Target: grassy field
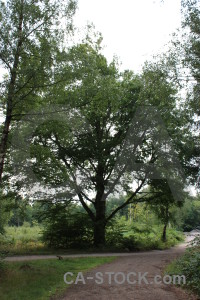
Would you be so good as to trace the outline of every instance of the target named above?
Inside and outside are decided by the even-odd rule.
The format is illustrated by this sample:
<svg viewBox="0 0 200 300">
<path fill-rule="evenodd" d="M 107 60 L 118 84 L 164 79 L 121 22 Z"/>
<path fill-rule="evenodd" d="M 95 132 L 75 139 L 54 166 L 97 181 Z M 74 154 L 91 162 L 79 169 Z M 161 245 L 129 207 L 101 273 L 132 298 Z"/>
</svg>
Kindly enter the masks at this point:
<svg viewBox="0 0 200 300">
<path fill-rule="evenodd" d="M 53 299 L 55 295 L 61 295 L 68 286 L 64 281 L 63 277 L 66 272 L 71 272 L 75 274 L 74 279 L 78 272 L 84 272 L 99 265 L 113 261 L 116 257 L 99 257 L 97 258 L 93 257 L 88 258 L 81 258 L 57 260 L 44 260 L 32 261 L 27 263 L 17 262 L 7 263 L 5 273 L 1 273 L 0 278 L 0 300 L 40 300 Z"/>
<path fill-rule="evenodd" d="M 135 250 L 139 250 L 164 249 L 169 248 L 177 244 L 182 241 L 184 237 L 183 233 L 177 231 L 171 228 L 168 228 L 167 233 L 167 242 L 163 242 L 161 239 L 162 231 L 162 226 L 156 225 L 149 228 L 144 225 L 135 223 L 134 228 L 128 228 L 124 230 L 122 235 L 123 239 L 120 244 L 120 238 L 117 231 L 117 235 L 115 239 L 112 239 L 111 245 L 100 250 L 105 252 L 110 251 L 122 251 L 126 250 L 126 249 L 130 251 Z M 7 255 L 21 255 L 36 254 L 67 253 L 84 253 L 95 252 L 99 249 L 95 249 L 90 246 L 86 249 L 55 249 L 49 248 L 43 243 L 41 239 L 42 233 L 42 227 L 36 226 L 32 227 L 25 225 L 19 227 L 6 227 L 6 235 L 0 235 L 0 253 L 9 251 Z"/>
<path fill-rule="evenodd" d="M 24 225 L 20 227 L 6 227 L 5 230 L 6 231 L 5 235 L 0 235 L 0 252 L 3 251 L 3 252 L 8 250 L 10 255 L 15 254 L 21 254 L 44 253 L 48 253 L 48 249 L 46 248 L 44 244 L 41 240 L 41 232 L 42 228 L 38 226 L 31 227 L 29 226 Z"/>
</svg>

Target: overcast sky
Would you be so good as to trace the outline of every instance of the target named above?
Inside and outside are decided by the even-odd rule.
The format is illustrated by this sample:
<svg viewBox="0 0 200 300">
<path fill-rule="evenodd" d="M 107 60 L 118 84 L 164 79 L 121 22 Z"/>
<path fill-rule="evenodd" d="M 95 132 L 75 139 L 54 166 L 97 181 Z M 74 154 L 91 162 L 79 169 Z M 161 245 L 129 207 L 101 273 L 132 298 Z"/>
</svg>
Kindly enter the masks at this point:
<svg viewBox="0 0 200 300">
<path fill-rule="evenodd" d="M 141 67 L 142 63 L 146 60 L 151 58 L 151 55 L 162 51 L 164 45 L 171 39 L 170 36 L 180 25 L 181 18 L 180 9 L 180 0 L 123 0 L 78 0 L 78 10 L 75 17 L 75 25 L 82 27 L 88 22 L 94 23 L 96 29 L 102 33 L 106 47 L 104 51 L 105 56 L 110 60 L 115 53 L 120 59 L 123 69 L 131 69 L 137 72 Z"/>
<path fill-rule="evenodd" d="M 74 20 L 75 25 L 80 28 L 85 26 L 88 22 L 94 24 L 97 31 L 101 32 L 104 38 L 103 43 L 106 47 L 104 53 L 110 62 L 114 54 L 117 55 L 122 63 L 122 69 L 130 69 L 136 72 L 140 70 L 143 62 L 151 58 L 152 55 L 163 51 L 163 46 L 171 40 L 170 36 L 180 25 L 181 18 L 180 9 L 180 0 L 123 0 L 78 0 L 78 8 Z M 3 71 L 0 67 L 0 76 Z"/>
</svg>

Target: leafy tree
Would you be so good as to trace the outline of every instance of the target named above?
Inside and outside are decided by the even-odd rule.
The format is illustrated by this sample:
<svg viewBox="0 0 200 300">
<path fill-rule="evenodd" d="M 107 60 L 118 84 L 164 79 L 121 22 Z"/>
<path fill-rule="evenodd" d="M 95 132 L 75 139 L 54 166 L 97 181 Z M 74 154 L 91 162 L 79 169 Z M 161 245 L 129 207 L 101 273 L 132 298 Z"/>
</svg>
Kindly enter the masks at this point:
<svg viewBox="0 0 200 300">
<path fill-rule="evenodd" d="M 5 75 L 1 85 L 1 104 L 5 117 L 0 143 L 0 180 L 1 182 L 5 157 L 8 144 L 8 137 L 11 126 L 24 114 L 36 105 L 40 105 L 41 97 L 41 93 L 45 93 L 45 89 L 50 86 L 56 84 L 55 80 L 57 71 L 57 67 L 62 53 L 62 43 L 65 36 L 62 26 L 62 21 L 64 17 L 68 29 L 71 29 L 71 18 L 75 12 L 76 2 L 72 0 L 66 1 L 51 1 L 41 0 L 37 1 L 27 0 L 9 0 L 5 1 L 0 1 L 0 62 L 5 71 Z"/>
<path fill-rule="evenodd" d="M 200 202 L 198 198 L 199 197 L 187 197 L 183 206 L 184 207 L 179 208 L 173 207 L 171 212 L 172 214 L 172 224 L 179 230 L 187 231 L 187 232 L 199 227 L 200 225 Z"/>
<path fill-rule="evenodd" d="M 169 223 L 173 218 L 173 213 L 172 208 L 175 207 L 181 207 L 183 206 L 183 202 L 177 201 L 176 202 L 166 182 L 159 180 L 157 180 L 153 182 L 152 181 L 150 189 L 152 192 L 156 192 L 163 191 L 163 196 L 159 197 L 161 198 L 156 199 L 149 204 L 151 209 L 156 215 L 158 218 L 164 225 L 163 229 L 162 238 L 163 242 L 167 242 L 167 227 Z"/>
<path fill-rule="evenodd" d="M 178 110 L 177 105 L 176 89 L 173 83 L 169 82 L 167 71 L 158 65 L 147 64 L 141 76 L 135 75 L 132 71 L 119 72 L 115 60 L 109 64 L 101 52 L 100 38 L 94 43 L 86 42 L 71 48 L 66 55 L 66 59 L 62 71 L 67 73 L 71 81 L 64 82 L 62 89 L 59 87 L 58 93 L 49 94 L 49 102 L 53 98 L 55 104 L 59 104 L 64 110 L 57 115 L 57 119 L 43 119 L 42 123 L 32 131 L 30 150 L 32 162 L 32 169 L 43 187 L 54 195 L 51 201 L 56 201 L 62 193 L 62 200 L 75 200 L 80 202 L 92 221 L 94 232 L 94 244 L 97 246 L 105 243 L 105 229 L 110 220 L 122 209 L 131 203 L 146 201 L 150 201 L 163 195 L 163 191 L 152 194 L 143 193 L 143 189 L 150 181 L 148 174 L 157 161 L 160 155 L 168 157 L 168 165 L 173 166 L 173 155 L 168 152 L 170 147 L 163 147 L 164 139 L 159 133 L 162 129 L 160 123 L 156 128 L 156 118 L 148 119 L 148 115 L 152 106 L 156 106 L 159 110 L 172 139 L 174 139 L 176 152 L 184 166 L 186 160 L 179 147 L 179 143 L 185 139 L 189 132 L 184 127 L 186 120 L 182 112 Z M 120 204 L 110 212 L 106 212 L 107 198 L 116 193 L 125 193 L 124 202 Z M 143 110 L 139 115 L 137 120 L 132 123 L 137 109 L 142 106 Z M 36 199 L 45 199 L 45 193 L 41 196 L 37 192 Z M 26 159 L 22 165 L 22 174 L 27 164 Z M 157 165 L 161 173 L 165 174 L 165 170 Z M 27 177 L 24 183 L 28 184 L 31 178 Z M 159 135 L 160 141 L 154 140 Z M 135 182 L 135 189 L 130 185 Z M 144 106 L 149 107 L 145 111 Z M 138 167 L 135 163 L 141 163 Z M 47 192 L 47 197 L 51 197 Z"/>
</svg>

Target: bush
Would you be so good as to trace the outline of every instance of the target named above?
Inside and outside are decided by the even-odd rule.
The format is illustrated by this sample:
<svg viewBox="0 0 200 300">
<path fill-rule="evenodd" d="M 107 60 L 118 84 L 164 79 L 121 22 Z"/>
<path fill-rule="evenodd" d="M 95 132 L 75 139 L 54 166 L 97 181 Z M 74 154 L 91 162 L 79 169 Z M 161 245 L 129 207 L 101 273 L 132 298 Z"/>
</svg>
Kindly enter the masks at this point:
<svg viewBox="0 0 200 300">
<path fill-rule="evenodd" d="M 196 245 L 192 247 L 187 249 L 185 254 L 181 257 L 168 266 L 166 270 L 166 273 L 170 275 L 176 274 L 177 275 L 184 275 L 186 278 L 186 287 L 195 292 L 200 296 L 200 280 L 199 282 L 200 274 L 200 239 L 196 237 L 195 242 L 196 243 L 192 243 L 192 244 Z"/>
<path fill-rule="evenodd" d="M 48 246 L 58 248 L 84 248 L 92 245 L 93 237 L 93 232 L 92 225 L 87 215 L 82 213 L 77 212 L 75 213 L 63 214 L 58 217 L 54 220 L 48 221 L 45 227 L 44 225 L 43 235 L 42 239 Z"/>
<path fill-rule="evenodd" d="M 122 248 L 123 244 L 123 233 L 125 229 L 125 228 L 124 224 L 120 224 L 116 219 L 112 219 L 108 224 L 106 228 L 106 246 L 110 247 L 121 248 Z"/>
<path fill-rule="evenodd" d="M 131 236 L 125 237 L 124 236 L 123 240 L 122 244 L 124 249 L 126 249 L 130 251 L 136 250 L 138 249 L 138 245 L 136 241 L 134 236 L 133 235 L 129 235 Z"/>
</svg>

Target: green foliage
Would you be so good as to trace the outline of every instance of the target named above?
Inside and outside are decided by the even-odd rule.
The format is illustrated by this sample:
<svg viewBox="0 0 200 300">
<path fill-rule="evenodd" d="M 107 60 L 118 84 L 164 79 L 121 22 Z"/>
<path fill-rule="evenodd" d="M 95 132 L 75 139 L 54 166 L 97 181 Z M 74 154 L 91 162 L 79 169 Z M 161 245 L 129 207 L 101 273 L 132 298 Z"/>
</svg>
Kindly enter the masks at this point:
<svg viewBox="0 0 200 300">
<path fill-rule="evenodd" d="M 111 220 L 106 227 L 106 246 L 115 248 L 119 248 L 122 246 L 123 240 L 123 234 L 126 229 L 126 225 L 125 222 L 121 222 L 115 218 Z"/>
<path fill-rule="evenodd" d="M 200 43 L 199 39 L 200 27 L 200 9 L 198 0 L 182 0 L 182 4 L 183 12 L 184 19 L 182 24 L 184 28 L 189 29 L 188 38 L 187 42 L 185 46 L 185 51 L 186 55 L 185 57 L 185 61 L 189 66 L 192 72 L 192 74 L 197 81 L 197 85 L 199 85 L 200 79 L 200 64 L 199 60 L 200 56 Z M 196 92 L 198 90 L 198 94 L 199 93 L 199 89 L 197 89 Z"/>
<path fill-rule="evenodd" d="M 4 234 L 5 232 L 4 227 L 6 226 L 10 216 L 10 211 L 9 206 L 12 200 L 13 199 L 8 196 L 10 195 L 3 194 L 1 190 L 0 193 L 0 235 Z"/>
<path fill-rule="evenodd" d="M 185 275 L 186 279 L 186 286 L 183 286 L 195 292 L 200 296 L 200 280 L 199 282 L 200 274 L 200 248 L 198 243 L 198 246 L 197 246 L 187 249 L 186 253 L 167 267 L 166 269 L 166 273 L 171 275 L 175 274 L 176 275 Z"/>
<path fill-rule="evenodd" d="M 4 232 L 4 227 L 6 222 L 5 213 L 4 202 L 3 204 L 2 200 L 0 200 L 0 212 L 1 210 L 0 219 L 0 234 L 3 234 Z"/>
<path fill-rule="evenodd" d="M 123 237 L 122 243 L 122 247 L 126 250 L 130 251 L 139 250 L 139 246 L 134 235 L 129 235 L 128 237 L 124 236 L 126 237 Z"/>
<path fill-rule="evenodd" d="M 188 120 L 188 128 L 190 128 L 193 133 L 193 137 L 190 137 L 186 143 L 179 146 L 186 149 L 185 156 L 187 169 L 186 173 L 191 183 L 199 188 L 199 159 L 200 153 L 199 140 L 197 137 L 197 133 L 199 136 L 199 125 L 200 105 L 200 41 L 199 37 L 200 31 L 200 8 L 198 0 L 181 0 L 182 22 L 182 26 L 181 30 L 174 34 L 175 39 L 172 42 L 173 48 L 168 58 L 168 64 L 171 64 L 174 73 L 173 80 L 177 81 L 177 82 L 180 87 L 184 91 L 185 95 L 181 104 L 185 116 Z"/>
<path fill-rule="evenodd" d="M 40 251 L 45 250 L 44 245 L 41 240 L 41 232 L 42 228 L 38 226 L 34 226 L 32 227 L 27 223 L 22 226 L 18 227 L 14 226 L 15 227 L 10 227 L 6 226 L 4 235 L 0 235 L 0 252 L 3 252 L 9 254 L 7 255 L 27 253 L 25 254 L 27 254 Z"/>
<path fill-rule="evenodd" d="M 161 240 L 163 227 L 162 225 L 153 225 L 150 229 L 143 224 L 143 225 L 139 224 L 135 224 L 133 229 L 127 233 L 126 237 L 131 237 L 132 241 L 133 239 L 133 244 L 136 250 L 143 250 L 158 249 L 162 250 L 163 249 L 169 248 L 179 243 L 184 240 L 183 234 L 171 228 L 168 228 L 166 241 Z"/>
<path fill-rule="evenodd" d="M 5 227 L 5 235 L 0 235 L 0 253 L 7 253 L 7 255 L 28 254 L 37 254 L 52 253 L 52 248 L 47 247 L 51 242 L 55 252 L 69 252 L 72 248 L 76 251 L 83 250 L 92 251 L 93 247 L 93 228 L 91 222 L 85 214 L 84 211 L 79 210 L 79 206 L 77 209 L 66 216 L 65 212 L 65 217 L 56 219 L 52 223 L 47 221 L 43 222 L 43 227 L 35 226 L 30 227 L 29 223 L 24 223 L 24 225 L 19 227 Z M 167 242 L 165 243 L 161 242 L 162 225 L 156 225 L 148 220 L 146 223 L 141 223 L 137 221 L 133 223 L 128 220 L 124 217 L 119 218 L 117 217 L 110 221 L 106 228 L 106 243 L 105 250 L 107 249 L 127 251 L 157 249 L 164 249 L 172 246 L 183 240 L 183 235 L 173 229 L 168 229 L 167 236 Z"/>
<path fill-rule="evenodd" d="M 87 214 L 77 211 L 75 207 L 68 207 L 64 204 L 56 204 L 51 207 L 46 217 L 46 221 L 44 222 L 44 226 L 42 239 L 48 246 L 56 248 L 85 248 L 91 246 L 93 241 L 93 228 L 92 223 Z"/>
<path fill-rule="evenodd" d="M 185 201 L 183 206 L 180 208 L 173 207 L 171 210 L 171 221 L 173 225 L 174 225 L 176 229 L 181 230 L 188 232 L 195 228 L 199 226 L 200 222 L 200 202 L 198 197 L 187 197 Z"/>
<path fill-rule="evenodd" d="M 167 235 L 167 241 L 163 242 L 161 238 L 163 226 L 161 225 L 157 225 L 153 224 L 149 225 L 149 222 L 145 223 L 146 222 L 134 222 L 126 221 L 125 217 L 118 218 L 114 218 L 106 229 L 106 239 L 108 247 L 117 248 L 120 250 L 130 251 L 139 250 L 162 249 L 169 248 L 179 243 L 185 239 L 182 233 L 175 230 L 176 229 L 168 228 Z"/>
</svg>

